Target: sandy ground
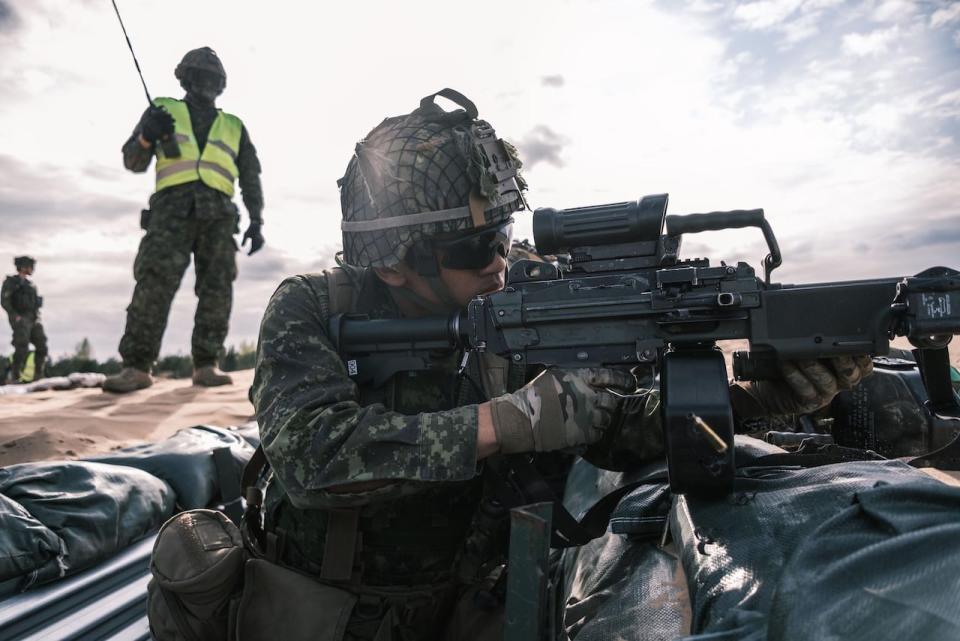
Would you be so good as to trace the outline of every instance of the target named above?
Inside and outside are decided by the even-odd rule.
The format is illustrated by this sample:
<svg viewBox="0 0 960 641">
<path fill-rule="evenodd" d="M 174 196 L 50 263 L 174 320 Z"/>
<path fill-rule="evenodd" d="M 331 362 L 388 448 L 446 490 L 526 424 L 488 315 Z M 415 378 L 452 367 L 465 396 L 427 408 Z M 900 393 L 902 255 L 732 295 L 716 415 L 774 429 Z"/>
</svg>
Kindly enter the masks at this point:
<svg viewBox="0 0 960 641">
<path fill-rule="evenodd" d="M 140 442 L 162 440 L 181 428 L 201 424 L 224 426 L 243 424 L 252 418 L 253 408 L 246 396 L 253 377 L 253 369 L 230 373 L 234 381 L 232 385 L 213 388 L 194 387 L 189 379 L 158 379 L 152 387 L 125 395 L 107 394 L 98 388 L 37 392 L 15 396 L 0 396 L 0 467 L 17 463 L 53 459 L 73 459 L 104 452 Z"/>
</svg>

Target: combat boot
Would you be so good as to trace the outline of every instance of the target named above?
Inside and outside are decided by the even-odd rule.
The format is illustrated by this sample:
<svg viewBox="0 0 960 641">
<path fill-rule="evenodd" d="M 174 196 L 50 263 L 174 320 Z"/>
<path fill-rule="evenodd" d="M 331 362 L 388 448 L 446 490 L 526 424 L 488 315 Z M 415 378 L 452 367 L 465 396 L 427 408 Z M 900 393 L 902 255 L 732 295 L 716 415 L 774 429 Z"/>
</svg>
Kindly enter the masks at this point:
<svg viewBox="0 0 960 641">
<path fill-rule="evenodd" d="M 106 378 L 102 386 L 104 391 L 119 393 L 126 393 L 149 387 L 153 384 L 153 379 L 149 373 L 133 367 L 124 367 L 120 373 Z"/>
<path fill-rule="evenodd" d="M 219 370 L 213 365 L 194 368 L 192 380 L 194 385 L 210 387 L 232 384 L 232 378 L 228 375 Z"/>
</svg>

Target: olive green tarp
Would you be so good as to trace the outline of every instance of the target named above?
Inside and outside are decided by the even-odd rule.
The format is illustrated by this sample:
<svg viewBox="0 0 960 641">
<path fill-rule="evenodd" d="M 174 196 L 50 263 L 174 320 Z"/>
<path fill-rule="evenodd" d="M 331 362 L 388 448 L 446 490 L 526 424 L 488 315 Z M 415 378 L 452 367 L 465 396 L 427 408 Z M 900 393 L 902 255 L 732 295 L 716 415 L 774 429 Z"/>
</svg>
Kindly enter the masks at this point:
<svg viewBox="0 0 960 641">
<path fill-rule="evenodd" d="M 584 547 L 566 551 L 563 558 L 563 626 L 570 638 L 582 641 L 617 638 L 624 641 L 677 639 L 739 641 L 819 639 L 960 639 L 960 488 L 947 486 L 900 461 L 860 461 L 809 468 L 747 466 L 750 458 L 770 451 L 771 446 L 738 436 L 739 471 L 734 493 L 722 500 L 700 500 L 678 496 L 667 510 L 657 488 L 643 487 L 626 497 L 611 518 L 611 532 Z M 576 462 L 564 501 L 574 514 L 625 480 L 624 475 L 597 470 L 583 461 Z M 649 525 L 666 514 L 672 542 L 664 548 Z"/>
<path fill-rule="evenodd" d="M 154 530 L 174 512 L 174 493 L 164 481 L 134 468 L 87 462 L 68 462 L 59 461 L 15 465 L 0 469 L 0 598 L 80 571 L 112 555 Z"/>
<path fill-rule="evenodd" d="M 223 498 L 220 485 L 224 473 L 236 475 L 235 482 L 239 485 L 239 474 L 258 442 L 255 423 L 235 428 L 200 426 L 183 429 L 165 441 L 129 447 L 95 459 L 83 461 L 52 461 L 19 464 L 0 469 L 0 598 L 64 577 L 99 563 L 155 530 L 179 508 L 185 509 L 214 505 Z M 218 448 L 229 448 L 228 470 L 217 469 L 212 453 Z"/>
</svg>

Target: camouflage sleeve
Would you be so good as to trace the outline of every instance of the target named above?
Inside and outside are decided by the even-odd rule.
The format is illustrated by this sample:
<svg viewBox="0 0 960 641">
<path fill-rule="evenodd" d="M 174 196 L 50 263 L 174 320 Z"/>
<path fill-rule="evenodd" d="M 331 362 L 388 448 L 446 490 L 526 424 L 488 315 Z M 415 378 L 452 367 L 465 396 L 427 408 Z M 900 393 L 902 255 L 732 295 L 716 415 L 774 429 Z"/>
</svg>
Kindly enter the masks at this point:
<svg viewBox="0 0 960 641">
<path fill-rule="evenodd" d="M 253 145 L 246 127 L 243 127 L 241 135 L 239 151 L 237 158 L 237 163 L 239 175 L 238 179 L 243 201 L 251 223 L 263 223 L 262 212 L 264 206 L 264 201 L 260 177 L 261 167 L 257 154 L 256 149 Z"/>
<path fill-rule="evenodd" d="M 355 497 L 358 504 L 371 500 L 356 493 L 327 492 L 332 487 L 371 481 L 399 481 L 395 492 L 375 490 L 377 501 L 414 491 L 425 482 L 459 481 L 476 475 L 477 405 L 469 405 L 446 411 L 405 415 L 389 411 L 381 404 L 359 405 L 357 389 L 328 338 L 325 319 L 326 291 L 297 276 L 283 282 L 268 304 L 261 326 L 255 377 L 250 394 L 256 410 L 264 450 L 276 476 L 294 506 L 305 509 L 342 506 L 346 496 Z"/>
<path fill-rule="evenodd" d="M 141 122 L 150 109 L 146 109 L 140 120 L 136 126 L 133 132 L 124 144 L 122 148 L 124 167 L 128 170 L 137 173 L 142 173 L 147 170 L 153 157 L 153 148 L 144 149 L 137 140 L 141 130 Z"/>
</svg>

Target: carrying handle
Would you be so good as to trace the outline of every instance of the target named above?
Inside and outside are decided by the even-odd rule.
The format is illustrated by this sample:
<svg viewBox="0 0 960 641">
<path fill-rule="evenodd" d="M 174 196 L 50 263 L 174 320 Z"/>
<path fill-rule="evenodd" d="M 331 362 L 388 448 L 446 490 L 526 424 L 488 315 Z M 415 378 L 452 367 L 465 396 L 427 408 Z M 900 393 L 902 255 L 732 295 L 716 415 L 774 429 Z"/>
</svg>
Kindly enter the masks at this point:
<svg viewBox="0 0 960 641">
<path fill-rule="evenodd" d="M 762 230 L 769 252 L 763 261 L 766 284 L 770 285 L 770 278 L 772 270 L 782 264 L 782 258 L 778 243 L 762 209 L 738 210 L 682 215 L 666 215 L 666 228 L 668 236 L 679 236 L 683 234 L 749 227 L 757 227 Z"/>
<path fill-rule="evenodd" d="M 439 107 L 435 102 L 435 97 L 440 96 L 446 98 L 464 109 L 467 115 L 472 119 L 478 118 L 478 110 L 475 104 L 465 96 L 459 92 L 450 88 L 445 88 L 436 92 L 421 99 L 420 104 L 420 108 L 425 108 L 429 105 L 433 105 Z"/>
</svg>

